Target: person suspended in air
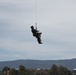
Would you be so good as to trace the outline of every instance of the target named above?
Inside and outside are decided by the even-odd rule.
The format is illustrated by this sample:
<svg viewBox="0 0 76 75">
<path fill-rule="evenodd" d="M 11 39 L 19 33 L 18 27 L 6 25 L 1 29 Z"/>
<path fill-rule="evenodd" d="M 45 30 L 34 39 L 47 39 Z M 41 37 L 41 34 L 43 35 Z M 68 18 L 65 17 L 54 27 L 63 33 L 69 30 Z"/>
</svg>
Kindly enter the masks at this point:
<svg viewBox="0 0 76 75">
<path fill-rule="evenodd" d="M 37 27 L 35 30 L 34 26 L 31 26 L 31 31 L 34 37 L 36 37 L 39 44 L 42 44 L 41 40 L 42 42 L 41 38 L 41 34 L 43 34 L 37 30 Z"/>
</svg>

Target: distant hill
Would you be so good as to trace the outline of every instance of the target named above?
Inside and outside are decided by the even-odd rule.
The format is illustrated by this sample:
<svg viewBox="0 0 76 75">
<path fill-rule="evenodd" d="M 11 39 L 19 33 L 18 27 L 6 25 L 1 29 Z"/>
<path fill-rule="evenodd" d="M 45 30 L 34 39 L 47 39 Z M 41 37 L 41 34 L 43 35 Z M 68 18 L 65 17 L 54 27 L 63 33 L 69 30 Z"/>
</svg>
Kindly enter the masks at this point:
<svg viewBox="0 0 76 75">
<path fill-rule="evenodd" d="M 38 69 L 36 68 L 45 69 L 50 69 L 53 64 L 56 64 L 57 66 L 64 65 L 62 66 L 66 67 L 71 70 L 75 68 L 76 66 L 76 59 L 68 59 L 64 60 L 20 60 L 10 61 L 0 62 L 0 70 L 4 69 L 2 68 L 7 66 L 11 68 L 18 68 L 20 66 L 18 65 L 23 65 L 24 66 L 28 69 Z"/>
</svg>

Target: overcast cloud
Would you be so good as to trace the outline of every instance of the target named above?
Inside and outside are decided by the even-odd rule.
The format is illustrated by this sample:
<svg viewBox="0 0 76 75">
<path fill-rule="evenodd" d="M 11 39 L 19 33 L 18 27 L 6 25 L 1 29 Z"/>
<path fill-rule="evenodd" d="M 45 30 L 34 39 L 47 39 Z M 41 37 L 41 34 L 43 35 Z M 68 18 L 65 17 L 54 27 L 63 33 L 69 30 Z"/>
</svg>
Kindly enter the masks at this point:
<svg viewBox="0 0 76 75">
<path fill-rule="evenodd" d="M 46 60 L 50 60 L 67 59 L 76 58 L 76 0 L 37 0 L 37 9 L 36 8 L 35 0 L 0 0 L 0 61 L 16 60 L 21 59 L 33 59 Z M 36 40 L 32 35 L 30 28 L 31 25 L 35 25 L 36 20 L 38 25 L 37 25 L 39 30 L 42 32 L 42 40 L 43 44 L 41 45 L 38 44 Z M 36 10 L 37 11 L 37 15 L 36 14 Z M 36 15 L 37 16 L 37 19 L 36 19 Z"/>
</svg>

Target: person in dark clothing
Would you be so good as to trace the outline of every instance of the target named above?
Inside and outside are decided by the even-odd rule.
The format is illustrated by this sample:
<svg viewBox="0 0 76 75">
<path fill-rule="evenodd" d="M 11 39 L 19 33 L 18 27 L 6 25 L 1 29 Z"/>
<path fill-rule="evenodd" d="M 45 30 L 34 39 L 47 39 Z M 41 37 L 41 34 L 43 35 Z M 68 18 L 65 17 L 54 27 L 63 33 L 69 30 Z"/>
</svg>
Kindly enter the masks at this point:
<svg viewBox="0 0 76 75">
<path fill-rule="evenodd" d="M 31 25 L 31 31 L 34 37 L 36 37 L 39 44 L 42 44 L 41 39 L 41 35 L 42 33 L 37 30 L 37 27 L 35 30 L 33 25 L 32 27 Z"/>
</svg>

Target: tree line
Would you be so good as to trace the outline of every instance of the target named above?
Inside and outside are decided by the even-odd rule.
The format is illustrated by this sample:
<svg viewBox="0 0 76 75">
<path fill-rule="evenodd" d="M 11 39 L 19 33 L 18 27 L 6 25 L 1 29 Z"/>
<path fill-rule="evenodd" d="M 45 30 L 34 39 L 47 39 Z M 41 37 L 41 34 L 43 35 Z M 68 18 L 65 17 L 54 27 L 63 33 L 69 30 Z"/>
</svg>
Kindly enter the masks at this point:
<svg viewBox="0 0 76 75">
<path fill-rule="evenodd" d="M 26 67 L 22 65 L 19 66 L 19 68 L 15 68 L 5 67 L 1 70 L 3 71 L 0 71 L 0 75 L 72 75 L 72 72 L 65 67 L 63 66 L 56 66 L 54 63 L 50 69 L 37 69 L 39 70 L 35 69 L 26 69 Z"/>
</svg>

